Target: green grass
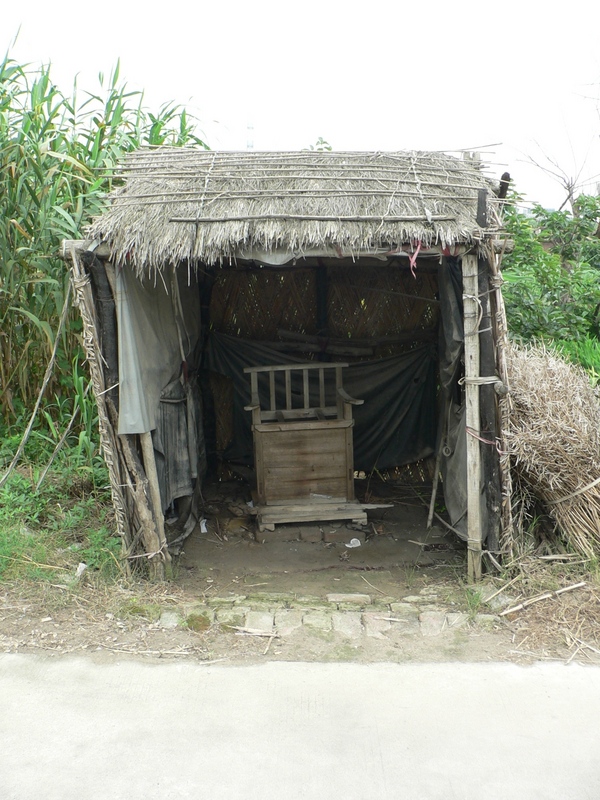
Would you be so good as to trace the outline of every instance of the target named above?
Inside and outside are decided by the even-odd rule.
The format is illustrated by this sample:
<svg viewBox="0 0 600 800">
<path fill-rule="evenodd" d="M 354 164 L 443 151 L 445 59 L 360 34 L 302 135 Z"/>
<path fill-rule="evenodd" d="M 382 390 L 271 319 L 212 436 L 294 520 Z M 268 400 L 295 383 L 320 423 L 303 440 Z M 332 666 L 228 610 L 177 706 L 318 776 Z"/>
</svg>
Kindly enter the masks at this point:
<svg viewBox="0 0 600 800">
<path fill-rule="evenodd" d="M 579 340 L 569 340 L 569 339 L 551 342 L 551 346 L 565 359 L 575 364 L 581 365 L 589 375 L 592 386 L 597 386 L 600 381 L 600 340 L 589 336 Z"/>
<path fill-rule="evenodd" d="M 122 544 L 112 532 L 110 495 L 106 488 L 97 489 L 87 472 L 63 463 L 49 473 L 37 492 L 35 488 L 39 472 L 33 465 L 23 466 L 11 474 L 0 490 L 0 581 L 27 579 L 66 583 L 74 579 L 79 562 L 87 563 L 89 571 L 110 579 L 122 573 L 119 558 Z"/>
</svg>

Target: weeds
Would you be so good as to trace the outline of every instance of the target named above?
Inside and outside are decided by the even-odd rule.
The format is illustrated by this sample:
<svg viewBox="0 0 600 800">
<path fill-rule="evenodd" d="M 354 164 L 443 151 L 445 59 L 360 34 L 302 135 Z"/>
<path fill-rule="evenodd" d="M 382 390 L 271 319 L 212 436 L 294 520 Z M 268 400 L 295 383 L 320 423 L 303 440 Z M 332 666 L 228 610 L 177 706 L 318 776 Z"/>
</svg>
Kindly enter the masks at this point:
<svg viewBox="0 0 600 800">
<path fill-rule="evenodd" d="M 66 574 L 74 574 L 79 562 L 84 561 L 90 570 L 94 570 L 107 579 L 120 573 L 120 541 L 111 534 L 109 524 L 112 512 L 109 495 L 106 490 L 98 490 L 87 477 L 83 483 L 77 471 L 69 463 L 64 464 L 52 471 L 39 491 L 34 488 L 38 472 L 33 468 L 22 467 L 13 473 L 0 489 L 0 581 L 25 579 L 64 580 Z"/>
<path fill-rule="evenodd" d="M 472 620 L 481 610 L 483 603 L 482 592 L 478 588 L 470 586 L 466 588 L 466 593 L 467 613 Z"/>
</svg>

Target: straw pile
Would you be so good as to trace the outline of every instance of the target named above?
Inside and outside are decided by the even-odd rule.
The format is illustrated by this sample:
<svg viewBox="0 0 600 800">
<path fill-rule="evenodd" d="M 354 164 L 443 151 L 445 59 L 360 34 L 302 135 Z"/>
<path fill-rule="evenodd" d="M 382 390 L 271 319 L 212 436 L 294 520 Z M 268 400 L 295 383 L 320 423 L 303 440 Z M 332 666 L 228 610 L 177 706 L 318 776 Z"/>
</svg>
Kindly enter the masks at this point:
<svg viewBox="0 0 600 800">
<path fill-rule="evenodd" d="M 567 363 L 541 346 L 522 348 L 514 346 L 509 347 L 508 356 L 512 403 L 511 426 L 508 436 L 512 458 L 521 479 L 526 482 L 534 495 L 542 502 L 568 546 L 588 559 L 600 556 L 600 406 L 584 370 Z"/>
</svg>

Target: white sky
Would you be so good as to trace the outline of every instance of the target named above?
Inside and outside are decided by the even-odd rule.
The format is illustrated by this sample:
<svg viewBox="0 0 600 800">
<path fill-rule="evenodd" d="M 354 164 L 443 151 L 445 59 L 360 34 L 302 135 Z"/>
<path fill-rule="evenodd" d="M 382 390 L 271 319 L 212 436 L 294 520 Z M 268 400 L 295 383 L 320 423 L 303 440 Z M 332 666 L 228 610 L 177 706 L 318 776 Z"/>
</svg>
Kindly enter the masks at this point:
<svg viewBox="0 0 600 800">
<path fill-rule="evenodd" d="M 201 121 L 202 130 L 211 148 L 246 149 L 250 137 L 255 149 L 304 149 L 323 137 L 337 150 L 464 149 L 499 143 L 488 157 L 495 175 L 509 169 L 519 190 L 548 206 L 559 206 L 565 195 L 558 184 L 527 163 L 528 156 L 542 162 L 549 155 L 569 177 L 579 174 L 592 193 L 600 179 L 600 4 L 595 0 L 575 0 L 555 6 L 536 0 L 508 0 L 492 6 L 481 1 L 377 0 L 353 4 L 347 0 L 304 0 L 296 4 L 272 0 L 222 0 L 134 4 L 127 0 L 103 0 L 97 3 L 74 0 L 25 0 L 21 3 L 4 1 L 0 17 L 0 49 L 21 63 L 52 62 L 55 81 L 66 94 L 77 72 L 80 90 L 96 91 L 98 72 L 109 73 L 120 57 L 121 75 L 131 89 L 144 89 L 149 108 L 172 100 L 185 104 Z"/>
</svg>

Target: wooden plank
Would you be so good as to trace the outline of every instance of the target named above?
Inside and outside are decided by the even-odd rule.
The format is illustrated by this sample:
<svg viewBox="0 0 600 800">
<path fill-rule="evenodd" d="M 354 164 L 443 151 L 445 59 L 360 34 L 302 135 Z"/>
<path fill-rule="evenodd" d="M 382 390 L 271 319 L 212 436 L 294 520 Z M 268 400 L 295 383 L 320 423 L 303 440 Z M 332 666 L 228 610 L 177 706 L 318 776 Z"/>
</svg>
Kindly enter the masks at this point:
<svg viewBox="0 0 600 800">
<path fill-rule="evenodd" d="M 320 498 L 319 496 L 306 498 L 295 498 L 292 500 L 282 501 L 272 505 L 268 505 L 263 504 L 256 508 L 252 509 L 252 513 L 259 513 L 260 509 L 266 512 L 272 510 L 276 513 L 278 509 L 285 508 L 295 508 L 301 510 L 307 507 L 317 506 L 320 508 L 326 507 L 335 508 L 339 508 L 347 505 L 345 497 L 340 495 L 336 497 L 328 497 Z"/>
<path fill-rule="evenodd" d="M 286 420 L 317 419 L 316 409 L 311 409 L 297 408 L 299 409 L 270 411 L 260 411 L 260 417 L 262 422 L 266 422 L 278 420 Z M 323 415 L 337 419 L 337 406 L 331 406 L 322 408 Z M 249 410 L 252 407 L 245 407 L 245 410 Z"/>
<path fill-rule="evenodd" d="M 349 519 L 367 520 L 367 513 L 357 504 L 347 504 L 329 508 L 326 504 L 321 505 L 317 504 L 310 506 L 282 506 L 275 508 L 258 508 L 258 523 L 267 524 L 274 524 L 297 521 Z"/>
<path fill-rule="evenodd" d="M 273 507 L 273 513 L 278 514 L 283 509 L 290 512 L 296 512 L 301 513 L 307 510 L 307 506 L 313 505 L 323 511 L 328 510 L 333 512 L 344 513 L 348 511 L 354 514 L 358 512 L 373 508 L 391 507 L 387 505 L 371 504 L 362 504 L 357 501 L 346 502 L 343 498 L 334 499 L 316 503 L 312 501 L 295 501 L 282 506 Z M 271 507 L 261 505 L 257 509 L 257 513 L 271 513 Z"/>
<path fill-rule="evenodd" d="M 468 579 L 472 582 L 481 581 L 482 563 L 482 532 L 481 509 L 481 463 L 480 442 L 476 437 L 480 435 L 479 387 L 475 381 L 480 375 L 480 349 L 479 334 L 480 308 L 478 300 L 478 258 L 474 253 L 463 256 L 462 263 L 463 279 L 465 375 L 467 474 L 467 519 Z"/>
<path fill-rule="evenodd" d="M 268 481 L 265 494 L 267 504 L 280 501 L 292 502 L 297 498 L 312 499 L 316 495 L 323 495 L 323 502 L 327 502 L 328 497 L 344 496 L 346 489 L 345 476 L 338 478 L 326 478 L 298 480 L 284 480 L 279 478 L 275 481 Z"/>
<path fill-rule="evenodd" d="M 280 524 L 292 522 L 326 521 L 341 520 L 350 520 L 367 523 L 368 519 L 366 512 L 357 511 L 353 516 L 349 510 L 344 512 L 340 511 L 335 513 L 326 511 L 320 512 L 317 507 L 314 512 L 301 515 L 295 513 L 291 514 L 282 513 L 277 518 L 273 518 L 264 516 L 259 516 L 259 526 L 262 524 Z M 349 530 L 349 539 L 353 537 Z"/>
<path fill-rule="evenodd" d="M 263 433 L 277 433 L 297 431 L 318 431 L 323 433 L 328 429 L 348 428 L 353 426 L 354 420 L 343 420 L 333 419 L 321 421 L 317 420 L 311 421 L 308 417 L 306 421 L 286 421 L 285 423 L 271 422 L 264 422 L 254 426 L 254 430 Z M 284 418 L 288 419 L 284 413 Z"/>
<path fill-rule="evenodd" d="M 480 423 L 484 438 L 493 444 L 481 446 L 482 483 L 486 488 L 485 506 L 486 510 L 485 528 L 482 534 L 482 540 L 486 542 L 486 549 L 497 552 L 500 548 L 501 507 L 502 503 L 499 454 L 496 445 L 499 429 L 499 418 L 498 397 L 494 383 L 487 383 L 480 386 Z M 497 375 L 496 352 L 490 305 L 490 266 L 487 259 L 480 258 L 478 264 L 478 286 L 482 312 L 480 328 L 480 371 L 483 376 L 493 376 Z"/>
<path fill-rule="evenodd" d="M 164 516 L 162 507 L 158 477 L 151 432 L 140 433 L 140 440 L 144 463 L 144 468 L 149 486 L 153 509 L 153 515 L 156 525 L 158 536 L 158 549 L 164 561 L 170 562 L 171 558 L 167 548 L 167 545 L 164 526 Z"/>
<path fill-rule="evenodd" d="M 285 448 L 268 448 L 265 469 L 270 473 L 281 471 L 282 475 L 297 471 L 299 475 L 306 474 L 327 473 L 341 475 L 346 473 L 347 455 L 343 447 L 334 447 L 326 453 L 320 452 L 318 454 L 308 451 L 289 450 Z"/>
<path fill-rule="evenodd" d="M 264 437 L 254 434 L 254 446 L 255 468 L 257 479 L 257 495 L 259 503 L 266 503 L 265 490 L 265 475 L 263 449 Z"/>
<path fill-rule="evenodd" d="M 339 454 L 346 459 L 348 454 L 344 449 L 345 435 L 345 429 L 325 429 L 321 431 L 321 436 L 315 436 L 314 430 L 284 431 L 257 432 L 257 437 L 261 439 L 265 467 L 284 464 L 301 458 L 303 465 L 308 466 L 312 463 L 332 458 Z"/>
</svg>

